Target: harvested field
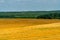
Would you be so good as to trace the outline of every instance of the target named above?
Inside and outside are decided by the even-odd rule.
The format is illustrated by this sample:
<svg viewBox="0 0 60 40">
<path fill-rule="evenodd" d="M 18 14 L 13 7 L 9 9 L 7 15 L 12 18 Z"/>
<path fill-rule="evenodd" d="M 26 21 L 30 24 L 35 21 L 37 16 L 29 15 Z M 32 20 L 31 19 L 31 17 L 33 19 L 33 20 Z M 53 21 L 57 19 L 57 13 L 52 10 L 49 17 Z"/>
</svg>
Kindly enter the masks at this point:
<svg viewBox="0 0 60 40">
<path fill-rule="evenodd" d="M 0 19 L 0 40 L 60 40 L 60 20 L 56 19 L 50 19 L 52 20 L 48 19 Z"/>
</svg>

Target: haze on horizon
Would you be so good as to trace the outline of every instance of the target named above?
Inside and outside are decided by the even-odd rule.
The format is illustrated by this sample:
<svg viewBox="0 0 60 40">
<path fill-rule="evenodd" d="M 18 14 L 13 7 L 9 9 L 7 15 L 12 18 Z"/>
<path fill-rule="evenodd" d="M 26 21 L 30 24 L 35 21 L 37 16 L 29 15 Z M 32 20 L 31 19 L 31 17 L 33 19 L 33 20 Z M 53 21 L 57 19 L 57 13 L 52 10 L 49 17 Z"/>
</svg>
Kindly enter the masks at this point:
<svg viewBox="0 0 60 40">
<path fill-rule="evenodd" d="M 60 0 L 0 0 L 0 11 L 42 11 L 55 10 L 60 10 Z"/>
</svg>

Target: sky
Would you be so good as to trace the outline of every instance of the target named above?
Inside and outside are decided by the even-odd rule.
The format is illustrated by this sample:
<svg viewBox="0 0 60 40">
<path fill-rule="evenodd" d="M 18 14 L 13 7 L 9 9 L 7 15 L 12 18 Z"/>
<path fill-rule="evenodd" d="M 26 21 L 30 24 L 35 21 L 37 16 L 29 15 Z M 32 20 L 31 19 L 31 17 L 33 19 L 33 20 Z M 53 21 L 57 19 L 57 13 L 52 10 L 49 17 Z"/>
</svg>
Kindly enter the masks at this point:
<svg viewBox="0 0 60 40">
<path fill-rule="evenodd" d="M 60 10 L 60 0 L 0 0 L 0 11 L 43 11 L 56 10 Z"/>
</svg>

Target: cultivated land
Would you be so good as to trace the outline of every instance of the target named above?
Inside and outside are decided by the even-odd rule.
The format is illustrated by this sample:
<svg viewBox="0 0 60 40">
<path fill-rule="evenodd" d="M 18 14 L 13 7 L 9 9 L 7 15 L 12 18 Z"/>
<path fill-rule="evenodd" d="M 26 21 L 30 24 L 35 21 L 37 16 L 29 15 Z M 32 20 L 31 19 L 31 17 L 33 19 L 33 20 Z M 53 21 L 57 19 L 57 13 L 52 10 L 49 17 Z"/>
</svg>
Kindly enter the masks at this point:
<svg viewBox="0 0 60 40">
<path fill-rule="evenodd" d="M 0 19 L 0 40 L 60 40 L 60 20 L 56 19 Z"/>
</svg>

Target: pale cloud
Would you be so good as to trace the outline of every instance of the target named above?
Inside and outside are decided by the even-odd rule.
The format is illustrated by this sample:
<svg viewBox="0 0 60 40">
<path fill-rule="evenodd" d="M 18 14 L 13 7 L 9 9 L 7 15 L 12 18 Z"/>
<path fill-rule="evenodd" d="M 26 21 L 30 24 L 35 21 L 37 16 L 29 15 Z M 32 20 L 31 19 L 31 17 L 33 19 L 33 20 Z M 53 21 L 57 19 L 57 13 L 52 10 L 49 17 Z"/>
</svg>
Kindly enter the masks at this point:
<svg viewBox="0 0 60 40">
<path fill-rule="evenodd" d="M 35 0 L 38 2 L 48 2 L 53 3 L 57 3 L 58 0 Z"/>
<path fill-rule="evenodd" d="M 6 1 L 4 0 L 0 0 L 0 3 L 4 3 Z"/>
<path fill-rule="evenodd" d="M 0 3 L 2 3 L 6 1 L 15 2 L 37 2 L 48 3 L 57 3 L 58 0 L 0 0 Z"/>
<path fill-rule="evenodd" d="M 58 0 L 53 0 L 53 3 L 56 3 L 54 4 L 58 3 Z"/>
<path fill-rule="evenodd" d="M 49 10 L 56 9 L 60 9 L 60 0 L 0 0 L 0 10 Z"/>
<path fill-rule="evenodd" d="M 18 1 L 35 1 L 33 0 L 15 0 Z"/>
</svg>

